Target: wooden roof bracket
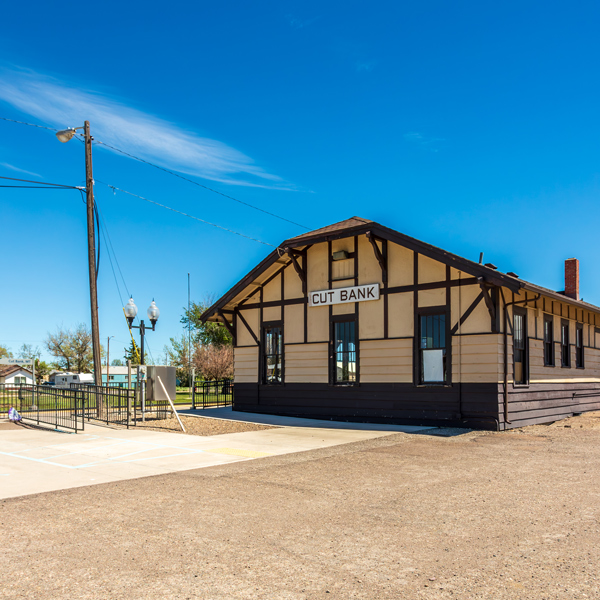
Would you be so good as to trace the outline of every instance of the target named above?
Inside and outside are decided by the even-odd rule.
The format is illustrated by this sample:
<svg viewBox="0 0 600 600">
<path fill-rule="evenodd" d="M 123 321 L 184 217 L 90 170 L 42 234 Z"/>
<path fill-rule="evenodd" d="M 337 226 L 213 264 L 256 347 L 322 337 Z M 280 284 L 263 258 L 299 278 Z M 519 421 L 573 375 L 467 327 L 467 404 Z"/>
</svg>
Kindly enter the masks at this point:
<svg viewBox="0 0 600 600">
<path fill-rule="evenodd" d="M 367 231 L 366 236 L 373 248 L 374 253 L 377 260 L 380 266 L 382 273 L 382 281 L 384 284 L 387 283 L 387 261 L 381 252 L 376 242 L 376 238 L 371 231 Z"/>
<path fill-rule="evenodd" d="M 302 283 L 302 290 L 303 294 L 306 294 L 307 284 L 306 272 L 299 264 L 297 260 L 296 256 L 292 249 L 286 246 L 285 251 L 288 256 L 289 256 L 296 271 Z M 300 253 L 301 257 L 304 254 Z"/>
<path fill-rule="evenodd" d="M 218 313 L 227 329 L 232 337 L 234 341 L 234 345 L 235 345 L 236 335 L 235 327 L 230 323 L 226 317 L 221 309 L 220 310 L 219 308 Z M 235 320 L 235 315 L 234 318 Z"/>
<path fill-rule="evenodd" d="M 496 325 L 497 321 L 496 316 L 496 308 L 494 303 L 490 295 L 489 290 L 489 284 L 487 284 L 482 276 L 478 276 L 477 280 L 482 291 L 484 300 L 491 318 L 492 322 L 492 332 L 497 334 L 497 329 Z"/>
</svg>

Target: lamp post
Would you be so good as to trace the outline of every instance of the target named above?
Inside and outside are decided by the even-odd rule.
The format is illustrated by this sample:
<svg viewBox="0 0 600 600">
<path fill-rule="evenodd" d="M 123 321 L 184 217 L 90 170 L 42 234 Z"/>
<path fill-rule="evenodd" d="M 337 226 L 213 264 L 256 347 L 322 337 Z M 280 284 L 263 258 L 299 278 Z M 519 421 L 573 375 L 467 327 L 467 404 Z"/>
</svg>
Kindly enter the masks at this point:
<svg viewBox="0 0 600 600">
<path fill-rule="evenodd" d="M 98 316 L 97 277 L 95 251 L 94 210 L 94 200 L 93 187 L 94 183 L 92 171 L 92 139 L 89 121 L 85 121 L 83 127 L 71 128 L 57 132 L 56 136 L 60 142 L 65 143 L 72 139 L 75 135 L 77 130 L 83 129 L 85 145 L 86 196 L 87 214 L 88 260 L 90 294 L 92 338 L 95 385 L 102 386 L 101 357 Z"/>
<path fill-rule="evenodd" d="M 140 364 L 144 366 L 144 340 L 147 329 L 144 320 L 140 320 L 139 326 L 134 326 L 133 321 L 137 314 L 138 310 L 132 298 L 131 298 L 124 308 L 125 314 L 130 328 L 136 328 L 140 330 L 140 350 L 141 354 L 140 359 Z M 153 299 L 147 311 L 147 315 L 152 325 L 151 331 L 155 331 L 155 326 L 160 314 L 160 312 Z"/>
</svg>

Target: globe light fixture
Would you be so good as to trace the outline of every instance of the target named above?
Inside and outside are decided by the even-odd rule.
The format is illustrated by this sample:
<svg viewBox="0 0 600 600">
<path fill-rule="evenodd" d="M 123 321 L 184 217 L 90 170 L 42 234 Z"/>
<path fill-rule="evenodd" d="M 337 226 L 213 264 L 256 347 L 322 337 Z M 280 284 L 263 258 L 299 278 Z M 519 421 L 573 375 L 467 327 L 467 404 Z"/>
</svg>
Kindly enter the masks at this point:
<svg viewBox="0 0 600 600">
<path fill-rule="evenodd" d="M 154 329 L 155 324 L 158 319 L 160 315 L 160 312 L 154 300 L 154 298 L 147 311 L 148 316 L 152 324 Z"/>
<path fill-rule="evenodd" d="M 138 311 L 137 307 L 134 302 L 132 296 L 127 304 L 124 308 L 125 315 L 131 328 L 132 323 L 136 316 Z"/>
</svg>

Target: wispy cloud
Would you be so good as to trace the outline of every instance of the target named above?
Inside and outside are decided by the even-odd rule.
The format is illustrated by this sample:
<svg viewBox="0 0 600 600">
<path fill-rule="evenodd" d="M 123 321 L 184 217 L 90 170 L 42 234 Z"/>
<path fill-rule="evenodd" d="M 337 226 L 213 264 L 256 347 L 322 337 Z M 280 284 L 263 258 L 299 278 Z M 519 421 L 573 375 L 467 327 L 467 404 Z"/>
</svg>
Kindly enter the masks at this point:
<svg viewBox="0 0 600 600">
<path fill-rule="evenodd" d="M 321 18 L 320 16 L 315 17 L 308 19 L 303 19 L 291 14 L 284 16 L 291 28 L 299 30 L 309 26 Z"/>
<path fill-rule="evenodd" d="M 416 132 L 412 132 L 404 134 L 404 139 L 408 142 L 416 144 L 429 150 L 433 152 L 437 152 L 439 151 L 438 147 L 439 143 L 445 141 L 445 139 L 437 137 L 429 136 Z"/>
<path fill-rule="evenodd" d="M 16 172 L 25 174 L 37 177 L 42 177 L 40 174 L 23 169 L 6 162 L 0 162 L 0 166 L 4 167 Z"/>
<path fill-rule="evenodd" d="M 19 110 L 57 128 L 81 125 L 85 119 L 91 122 L 95 138 L 159 165 L 188 174 L 228 184 L 279 189 L 294 189 L 278 176 L 269 173 L 255 164 L 250 157 L 219 141 L 203 137 L 176 124 L 128 105 L 124 102 L 109 95 L 71 85 L 57 79 L 30 71 L 13 68 L 1 68 L 0 73 L 0 99 L 10 104 Z"/>
<path fill-rule="evenodd" d="M 355 64 L 357 72 L 369 72 L 373 70 L 377 64 L 377 60 L 357 60 Z"/>
</svg>

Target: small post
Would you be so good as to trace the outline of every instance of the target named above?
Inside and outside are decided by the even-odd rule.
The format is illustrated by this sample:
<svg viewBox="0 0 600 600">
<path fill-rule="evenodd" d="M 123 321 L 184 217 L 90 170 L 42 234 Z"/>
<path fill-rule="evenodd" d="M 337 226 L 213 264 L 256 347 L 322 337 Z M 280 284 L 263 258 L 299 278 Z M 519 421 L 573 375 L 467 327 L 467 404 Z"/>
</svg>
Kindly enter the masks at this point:
<svg viewBox="0 0 600 600">
<path fill-rule="evenodd" d="M 131 379 L 132 376 L 131 371 L 131 361 L 127 360 L 128 373 L 127 396 L 127 428 L 129 428 L 131 419 L 131 390 L 133 386 Z"/>
<path fill-rule="evenodd" d="M 179 416 L 171 399 L 159 375 L 157 378 L 171 406 L 172 410 L 176 417 L 180 425 L 183 432 L 186 433 L 185 427 L 181 421 Z"/>
<path fill-rule="evenodd" d="M 195 400 L 195 367 L 193 367 L 192 370 L 192 409 L 194 410 L 196 409 Z"/>
</svg>

